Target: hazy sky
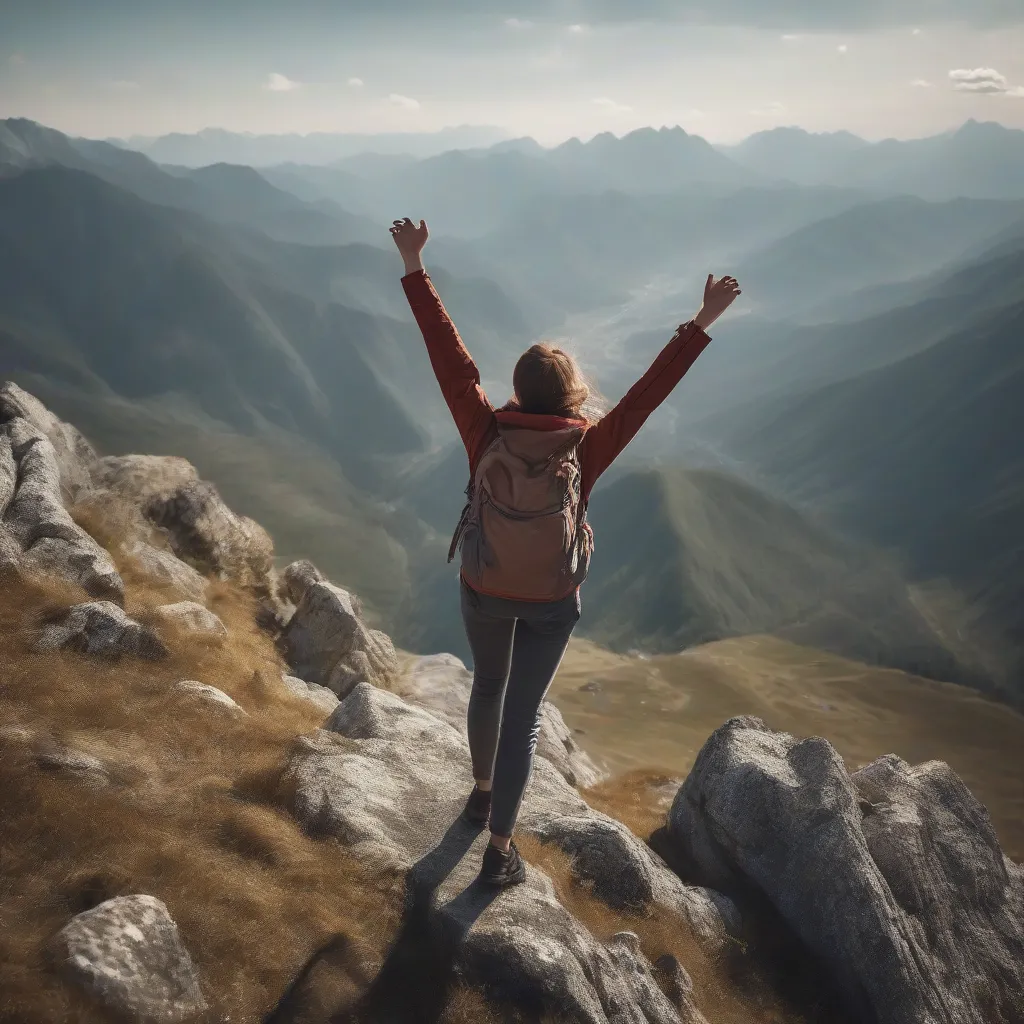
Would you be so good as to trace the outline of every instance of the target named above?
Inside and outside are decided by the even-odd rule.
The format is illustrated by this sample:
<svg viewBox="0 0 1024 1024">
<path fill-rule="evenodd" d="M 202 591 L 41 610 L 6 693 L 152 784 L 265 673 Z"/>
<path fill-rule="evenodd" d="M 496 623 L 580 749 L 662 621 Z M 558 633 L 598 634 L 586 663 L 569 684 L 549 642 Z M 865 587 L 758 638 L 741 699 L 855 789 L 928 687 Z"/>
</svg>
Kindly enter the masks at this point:
<svg viewBox="0 0 1024 1024">
<path fill-rule="evenodd" d="M 0 0 L 0 116 L 26 116 L 71 133 L 95 137 L 197 130 L 210 125 L 255 132 L 430 130 L 461 123 L 491 124 L 550 143 L 575 135 L 677 123 L 714 141 L 730 141 L 777 124 L 797 124 L 812 130 L 848 129 L 870 138 L 919 136 L 949 129 L 972 117 L 1024 128 L 1024 0 L 622 0 L 506 0 L 293 0 L 289 2 L 105 0 Z"/>
</svg>

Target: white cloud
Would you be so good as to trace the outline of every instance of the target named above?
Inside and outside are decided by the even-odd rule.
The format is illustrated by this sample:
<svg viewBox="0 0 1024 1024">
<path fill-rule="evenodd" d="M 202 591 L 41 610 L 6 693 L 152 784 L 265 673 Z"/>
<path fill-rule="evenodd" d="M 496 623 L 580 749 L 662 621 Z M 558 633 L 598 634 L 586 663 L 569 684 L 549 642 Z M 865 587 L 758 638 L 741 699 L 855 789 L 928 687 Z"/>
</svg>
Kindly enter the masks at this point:
<svg viewBox="0 0 1024 1024">
<path fill-rule="evenodd" d="M 353 88 L 362 88 L 365 84 L 362 78 L 356 77 L 350 77 L 347 82 L 348 85 Z"/>
<path fill-rule="evenodd" d="M 910 82 L 911 87 L 916 88 L 931 88 L 932 84 L 929 80 L 920 79 L 915 79 Z"/>
<path fill-rule="evenodd" d="M 572 24 L 567 26 L 567 31 L 573 34 L 581 34 L 587 31 L 587 26 L 580 23 Z"/>
<path fill-rule="evenodd" d="M 505 19 L 504 23 L 507 28 L 514 30 L 523 30 L 532 28 L 534 24 L 531 20 L 510 17 Z"/>
<path fill-rule="evenodd" d="M 1011 88 L 1007 91 L 1006 96 L 1013 98 L 1024 98 L 1024 86 L 1019 86 Z"/>
<path fill-rule="evenodd" d="M 631 112 L 633 107 L 616 101 L 607 97 L 598 97 L 593 100 L 594 104 L 613 114 L 622 114 Z"/>
<path fill-rule="evenodd" d="M 837 51 L 841 54 L 845 54 L 849 52 L 849 48 L 847 44 L 841 44 L 837 47 Z"/>
<path fill-rule="evenodd" d="M 274 92 L 288 92 L 301 88 L 301 83 L 292 80 L 280 73 L 271 73 L 268 77 L 265 87 L 268 90 Z"/>
<path fill-rule="evenodd" d="M 781 36 L 781 40 L 784 42 L 795 42 L 800 41 L 803 37 L 799 34 L 790 33 L 786 33 Z"/>
<path fill-rule="evenodd" d="M 418 100 L 401 94 L 393 93 L 388 96 L 389 101 L 392 105 L 409 110 L 416 110 L 420 108 L 420 104 Z"/>
<path fill-rule="evenodd" d="M 15 53 L 11 54 L 9 60 L 11 64 L 18 66 L 24 65 L 27 61 L 27 58 L 22 53 Z"/>
<path fill-rule="evenodd" d="M 691 108 L 686 111 L 686 116 L 689 118 L 699 119 L 708 116 L 706 112 L 697 108 Z"/>
<path fill-rule="evenodd" d="M 921 36 L 922 32 L 921 28 L 915 27 L 912 31 L 911 35 L 917 36 Z"/>
<path fill-rule="evenodd" d="M 1024 86 L 1011 87 L 1006 77 L 995 69 L 991 68 L 976 68 L 974 69 L 957 69 L 949 71 L 949 77 L 953 82 L 954 90 L 964 92 L 987 94 L 999 94 L 1014 97 L 1024 96 Z"/>
<path fill-rule="evenodd" d="M 781 101 L 772 101 L 761 107 L 755 108 L 750 111 L 752 115 L 763 117 L 777 117 L 787 112 L 787 107 Z"/>
</svg>

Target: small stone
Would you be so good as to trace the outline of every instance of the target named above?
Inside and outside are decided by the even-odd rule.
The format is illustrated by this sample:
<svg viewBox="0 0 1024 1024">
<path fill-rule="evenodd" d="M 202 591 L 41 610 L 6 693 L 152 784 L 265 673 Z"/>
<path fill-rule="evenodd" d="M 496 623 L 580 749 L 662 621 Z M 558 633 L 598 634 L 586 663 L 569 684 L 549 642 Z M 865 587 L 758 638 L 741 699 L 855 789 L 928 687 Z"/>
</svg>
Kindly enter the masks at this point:
<svg viewBox="0 0 1024 1024">
<path fill-rule="evenodd" d="M 165 904 L 157 898 L 147 895 L 129 895 L 111 899 L 73 918 L 54 938 L 53 945 L 65 971 L 111 1011 L 133 1021 L 170 1024 L 185 1021 L 207 1009 L 196 970 Z"/>
<path fill-rule="evenodd" d="M 152 660 L 159 660 L 167 656 L 168 651 L 162 642 L 152 631 L 131 619 L 120 607 L 108 601 L 93 601 L 72 606 L 57 617 L 41 626 L 33 647 L 39 653 L 65 649 L 91 655 L 116 659 L 126 655 Z"/>
<path fill-rule="evenodd" d="M 207 702 L 235 713 L 243 715 L 247 713 L 233 699 L 223 691 L 210 685 L 193 680 L 181 680 L 172 687 L 173 691 L 181 695 Z"/>
<path fill-rule="evenodd" d="M 287 689 L 294 695 L 315 705 L 327 714 L 331 714 L 340 702 L 338 696 L 329 688 L 313 683 L 309 683 L 297 677 L 282 673 L 282 680 Z"/>
</svg>

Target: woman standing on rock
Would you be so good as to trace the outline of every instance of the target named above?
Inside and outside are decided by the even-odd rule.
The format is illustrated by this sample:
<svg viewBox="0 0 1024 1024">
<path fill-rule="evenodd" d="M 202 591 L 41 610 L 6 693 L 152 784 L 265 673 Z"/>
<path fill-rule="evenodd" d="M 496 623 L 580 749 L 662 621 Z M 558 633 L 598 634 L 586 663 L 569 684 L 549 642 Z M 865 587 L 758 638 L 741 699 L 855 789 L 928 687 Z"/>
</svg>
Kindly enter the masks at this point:
<svg viewBox="0 0 1024 1024">
<path fill-rule="evenodd" d="M 518 360 L 513 375 L 513 399 L 496 411 L 480 387 L 480 375 L 423 267 L 421 254 L 428 237 L 427 225 L 404 218 L 390 229 L 405 265 L 403 287 L 425 341 L 431 364 L 467 451 L 471 476 L 465 508 L 452 541 L 449 560 L 461 551 L 461 609 L 474 664 L 474 679 L 468 713 L 468 732 L 475 782 L 463 815 L 475 825 L 490 825 L 491 839 L 482 861 L 481 880 L 502 887 L 523 882 L 526 868 L 511 838 L 530 773 L 539 731 L 541 706 L 581 613 L 579 586 L 586 577 L 594 538 L 585 514 L 593 485 L 668 395 L 710 341 L 705 331 L 741 293 L 734 278 L 707 279 L 701 311 L 678 330 L 650 368 L 611 412 L 597 420 L 588 419 L 583 410 L 591 392 L 576 362 L 562 350 L 545 344 L 532 345 Z"/>
</svg>

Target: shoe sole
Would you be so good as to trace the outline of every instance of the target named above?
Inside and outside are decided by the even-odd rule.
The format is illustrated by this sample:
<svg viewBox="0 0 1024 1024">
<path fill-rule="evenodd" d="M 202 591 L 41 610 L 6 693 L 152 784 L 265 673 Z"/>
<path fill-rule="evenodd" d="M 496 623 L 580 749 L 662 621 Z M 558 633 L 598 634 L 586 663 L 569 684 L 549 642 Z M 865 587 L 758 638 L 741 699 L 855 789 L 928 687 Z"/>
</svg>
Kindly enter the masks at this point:
<svg viewBox="0 0 1024 1024">
<path fill-rule="evenodd" d="M 464 811 L 461 815 L 462 820 L 467 822 L 476 827 L 483 827 L 487 825 L 489 821 L 489 816 L 483 817 L 481 818 L 470 815 L 468 812 Z"/>
</svg>

